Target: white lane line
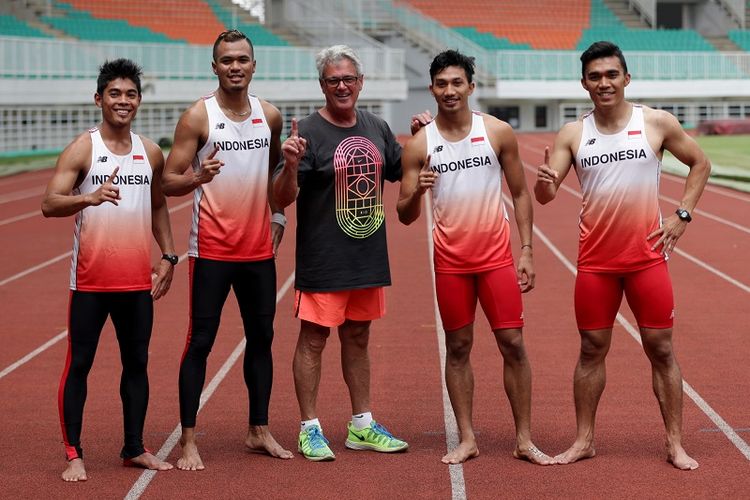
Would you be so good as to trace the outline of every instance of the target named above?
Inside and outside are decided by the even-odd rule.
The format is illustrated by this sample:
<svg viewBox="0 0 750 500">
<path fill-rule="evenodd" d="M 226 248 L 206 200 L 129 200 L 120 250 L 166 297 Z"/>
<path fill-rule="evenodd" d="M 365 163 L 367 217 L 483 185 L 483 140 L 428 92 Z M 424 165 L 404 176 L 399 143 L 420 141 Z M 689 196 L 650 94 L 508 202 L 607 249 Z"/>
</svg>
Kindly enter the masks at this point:
<svg viewBox="0 0 750 500">
<path fill-rule="evenodd" d="M 0 204 L 10 203 L 11 202 L 29 198 L 36 196 L 41 196 L 44 192 L 44 188 L 36 186 L 36 187 L 27 189 L 14 192 L 4 195 L 0 195 Z"/>
<path fill-rule="evenodd" d="M 66 329 L 36 349 L 10 365 L 1 371 L 0 372 L 0 379 L 1 379 L 23 365 L 55 344 L 66 337 L 68 330 Z M 184 261 L 188 254 L 186 253 L 179 257 L 178 263 Z"/>
<path fill-rule="evenodd" d="M 693 213 L 726 225 L 743 232 L 750 234 L 750 228 L 746 227 L 710 213 L 705 211 L 698 208 L 693 209 Z M 671 198 L 663 195 L 658 196 L 664 200 L 673 204 L 676 206 L 680 206 L 680 201 Z"/>
<path fill-rule="evenodd" d="M 46 267 L 66 258 L 72 256 L 72 250 L 67 252 L 59 255 L 39 264 L 7 278 L 0 280 L 0 287 Z"/>
<path fill-rule="evenodd" d="M 68 252 L 61 254 L 46 261 L 0 281 L 0 287 L 34 272 L 44 268 L 72 255 L 72 251 L 68 251 Z M 170 214 L 185 207 L 192 205 L 193 201 L 189 200 L 178 205 L 168 210 Z"/>
<path fill-rule="evenodd" d="M 246 342 L 244 336 L 202 393 L 199 405 L 198 411 L 199 413 L 210 398 L 244 351 Z M 133 500 L 137 499 L 142 495 L 149 484 L 155 476 L 157 471 L 151 470 L 145 470 L 131 488 L 124 498 L 127 500 Z M 178 423 L 170 435 L 160 449 L 155 455 L 160 459 L 165 461 L 178 442 L 181 435 L 181 425 Z M 294 280 L 294 273 L 292 273 L 278 291 L 276 298 L 277 305 L 292 285 Z"/>
<path fill-rule="evenodd" d="M 33 351 L 29 353 L 17 361 L 8 366 L 0 372 L 0 379 L 1 379 L 40 354 L 67 336 L 67 329 L 66 329 Z"/>
<path fill-rule="evenodd" d="M 698 407 L 717 427 L 740 452 L 750 461 L 750 445 L 741 438 L 735 431 L 698 393 L 683 377 L 683 391 Z M 548 247 L 567 269 L 575 275 L 576 273 L 576 267 L 564 255 L 549 239 L 541 230 L 534 226 L 534 232 Z M 642 345 L 639 332 L 633 325 L 628 322 L 622 314 L 618 313 L 616 317 L 617 320 L 637 343 Z M 504 200 L 512 206 L 512 202 L 508 196 L 503 194 Z"/>
<path fill-rule="evenodd" d="M 2 220 L 0 220 L 0 226 L 20 221 L 34 216 L 41 215 L 40 209 L 34 211 L 28 212 L 17 216 Z"/>
<path fill-rule="evenodd" d="M 705 262 L 682 250 L 676 247 L 674 253 L 683 257 L 731 284 L 750 294 L 750 286 L 747 285 L 719 270 Z M 561 183 L 561 187 L 565 191 L 575 196 L 580 199 L 582 197 L 581 193 Z M 524 162 L 524 167 L 530 170 L 537 171 L 525 163 Z M 507 201 L 507 197 L 504 194 L 504 197 Z"/>
<path fill-rule="evenodd" d="M 436 293 L 434 268 L 432 264 L 434 249 L 432 231 L 433 222 L 430 196 L 424 196 L 429 260 L 433 289 L 434 309 L 439 352 L 443 403 L 447 451 L 449 452 L 457 447 L 459 443 L 459 438 L 456 419 L 451 404 L 447 388 L 444 369 L 446 360 L 445 333 L 439 312 Z M 448 465 L 451 482 L 452 494 L 452 500 L 465 500 L 467 496 L 462 464 Z"/>
<path fill-rule="evenodd" d="M 720 271 L 712 266 L 689 254 L 678 248 L 674 248 L 674 252 L 690 261 L 716 275 L 744 291 L 750 294 L 750 286 L 743 283 Z"/>
</svg>

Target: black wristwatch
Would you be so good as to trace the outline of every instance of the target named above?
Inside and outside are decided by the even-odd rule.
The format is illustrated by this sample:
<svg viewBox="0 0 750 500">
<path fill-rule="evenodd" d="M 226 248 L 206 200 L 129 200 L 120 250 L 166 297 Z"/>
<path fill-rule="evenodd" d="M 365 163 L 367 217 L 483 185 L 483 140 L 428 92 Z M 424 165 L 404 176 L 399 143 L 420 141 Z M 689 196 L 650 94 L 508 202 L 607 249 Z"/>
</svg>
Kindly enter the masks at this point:
<svg viewBox="0 0 750 500">
<path fill-rule="evenodd" d="M 179 258 L 177 255 L 173 254 L 162 254 L 162 255 L 161 259 L 167 261 L 173 266 L 177 265 Z"/>
<path fill-rule="evenodd" d="M 692 218 L 688 210 L 682 208 L 678 208 L 675 213 L 677 214 L 680 219 L 686 222 L 691 222 Z"/>
</svg>

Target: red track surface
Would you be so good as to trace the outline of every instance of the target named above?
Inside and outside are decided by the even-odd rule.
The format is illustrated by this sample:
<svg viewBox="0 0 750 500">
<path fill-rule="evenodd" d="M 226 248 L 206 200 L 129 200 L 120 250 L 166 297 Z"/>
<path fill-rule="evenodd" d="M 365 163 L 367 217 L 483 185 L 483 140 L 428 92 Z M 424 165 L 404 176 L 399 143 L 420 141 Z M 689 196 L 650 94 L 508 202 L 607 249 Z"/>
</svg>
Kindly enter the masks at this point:
<svg viewBox="0 0 750 500">
<path fill-rule="evenodd" d="M 388 314 L 373 326 L 371 345 L 374 415 L 412 445 L 406 454 L 384 455 L 346 450 L 343 445 L 350 408 L 340 369 L 337 338 L 332 336 L 326 353 L 318 412 L 338 459 L 331 463 L 310 463 L 297 454 L 290 462 L 244 452 L 242 443 L 246 430 L 247 398 L 239 364 L 233 365 L 199 415 L 200 447 L 208 469 L 202 472 L 169 471 L 156 474 L 143 491 L 143 498 L 450 498 L 453 493 L 449 468 L 439 462 L 446 446 L 439 351 L 424 217 L 408 228 L 398 224 L 395 215 L 396 186 L 389 186 L 386 193 L 393 286 L 388 291 Z M 598 413 L 597 457 L 574 465 L 540 468 L 511 458 L 515 432 L 501 380 L 501 360 L 482 314 L 478 316 L 473 361 L 476 386 L 474 416 L 481 456 L 457 470 L 467 498 L 597 498 L 602 497 L 749 498 L 748 459 L 692 400 L 685 395 L 684 440 L 687 451 L 702 464 L 697 471 L 679 472 L 664 461 L 662 422 L 652 393 L 649 366 L 641 349 L 622 325 L 617 323 L 608 365 L 608 383 Z M 749 195 L 712 187 L 704 195 L 698 208 L 732 224 L 697 215 L 670 262 L 677 304 L 675 344 L 685 380 L 744 442 L 750 441 L 748 353 L 750 346 L 750 265 Z M 57 387 L 67 348 L 63 339 L 0 378 L 0 418 L 6 427 L 0 469 L 4 481 L 1 498 L 124 498 L 141 476 L 141 470 L 120 467 L 121 413 L 118 391 L 120 363 L 113 331 L 107 323 L 91 375 L 83 432 L 89 482 L 65 485 L 58 477 L 64 465 L 56 401 Z M 45 220 L 39 215 L 25 215 L 38 210 L 41 193 L 50 170 L 0 179 L 0 284 L 0 372 L 65 330 L 69 257 L 23 275 L 19 273 L 71 251 L 72 218 Z M 525 297 L 526 341 L 534 375 L 533 424 L 535 444 L 550 454 L 560 453 L 571 444 L 575 431 L 571 376 L 579 347 L 572 307 L 573 276 L 540 237 L 535 238 L 536 289 Z M 187 265 L 179 264 L 170 295 L 157 303 L 150 366 L 151 398 L 145 436 L 147 446 L 158 451 L 178 423 L 177 376 L 187 322 Z M 271 428 L 280 443 L 295 451 L 299 417 L 290 370 L 298 325 L 292 314 L 292 291 L 281 297 L 276 322 L 274 389 L 271 408 Z M 571 262 L 576 262 L 578 197 L 564 190 L 550 206 L 535 206 L 536 227 Z M 229 300 L 209 363 L 208 380 L 213 378 L 243 337 L 235 299 Z M 277 263 L 280 288 L 293 271 L 294 217 L 291 221 Z M 521 135 L 521 154 L 531 167 L 539 162 L 550 135 Z M 186 249 L 190 207 L 174 210 L 171 221 L 180 254 Z M 665 174 L 661 191 L 666 198 L 680 199 L 682 181 Z M 725 279 L 688 259 L 687 254 L 724 274 Z M 628 306 L 622 307 L 624 319 L 634 325 Z M 664 199 L 663 213 L 670 213 L 675 205 Z M 579 192 L 574 174 L 565 184 Z M 187 199 L 169 200 L 174 209 Z"/>
</svg>

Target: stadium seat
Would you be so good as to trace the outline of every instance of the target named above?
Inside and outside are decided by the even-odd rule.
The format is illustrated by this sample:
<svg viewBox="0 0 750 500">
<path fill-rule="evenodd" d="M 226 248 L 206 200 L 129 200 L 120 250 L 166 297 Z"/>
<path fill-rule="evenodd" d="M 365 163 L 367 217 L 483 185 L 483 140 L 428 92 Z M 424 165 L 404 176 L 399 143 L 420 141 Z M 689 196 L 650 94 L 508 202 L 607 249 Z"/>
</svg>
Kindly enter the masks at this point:
<svg viewBox="0 0 750 500">
<path fill-rule="evenodd" d="M 0 35 L 9 36 L 29 37 L 46 38 L 52 38 L 51 36 L 27 24 L 26 22 L 11 15 L 0 14 Z"/>
</svg>

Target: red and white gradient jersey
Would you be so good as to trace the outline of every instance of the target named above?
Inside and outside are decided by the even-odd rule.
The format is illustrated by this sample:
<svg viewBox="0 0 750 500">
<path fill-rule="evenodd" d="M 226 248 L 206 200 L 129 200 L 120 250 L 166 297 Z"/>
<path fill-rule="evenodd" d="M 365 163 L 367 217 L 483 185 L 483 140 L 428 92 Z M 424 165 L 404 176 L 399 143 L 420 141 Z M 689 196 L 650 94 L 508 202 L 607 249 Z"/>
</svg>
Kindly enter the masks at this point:
<svg viewBox="0 0 750 500">
<path fill-rule="evenodd" d="M 582 188 L 582 207 L 579 220 L 580 231 L 578 269 L 597 272 L 627 272 L 644 269 L 665 259 L 658 251 L 651 251 L 652 241 L 647 241 L 646 236 L 659 227 L 661 223 L 658 195 L 661 163 L 647 141 L 642 106 L 633 105 L 631 118 L 627 126 L 616 134 L 606 135 L 599 132 L 596 128 L 593 111 L 584 116 L 582 135 L 574 165 Z"/>
<path fill-rule="evenodd" d="M 241 122 L 231 121 L 221 110 L 213 94 L 204 98 L 208 119 L 209 134 L 207 142 L 198 152 L 192 163 L 194 171 L 199 171 L 201 162 L 218 147 L 219 151 L 214 157 L 224 162 L 221 172 L 210 182 L 199 186 L 194 192 L 193 215 L 188 252 L 189 256 L 227 261 L 253 261 L 269 259 L 273 256 L 268 199 L 269 156 L 271 132 L 258 97 L 249 95 L 252 112 L 248 118 Z"/>
<path fill-rule="evenodd" d="M 431 155 L 430 168 L 439 174 L 432 191 L 434 221 L 433 226 L 434 256 L 435 271 L 443 273 L 475 273 L 504 266 L 513 263 L 510 249 L 508 216 L 502 198 L 502 185 L 501 166 L 487 136 L 482 115 L 474 111 L 472 115 L 472 127 L 468 136 L 457 142 L 450 142 L 442 137 L 434 120 L 426 127 L 427 141 L 427 154 Z"/>
<path fill-rule="evenodd" d="M 112 183 L 119 188 L 120 198 L 117 206 L 108 202 L 84 208 L 76 214 L 70 280 L 70 289 L 80 291 L 132 291 L 149 290 L 151 286 L 151 231 L 152 227 L 151 190 L 153 171 L 141 139 L 131 131 L 132 150 L 127 155 L 119 156 L 112 153 L 105 145 L 97 128 L 89 130 L 92 143 L 91 167 L 80 185 L 72 191 L 75 195 L 93 193 L 102 186 L 118 165 L 119 170 Z"/>
</svg>

